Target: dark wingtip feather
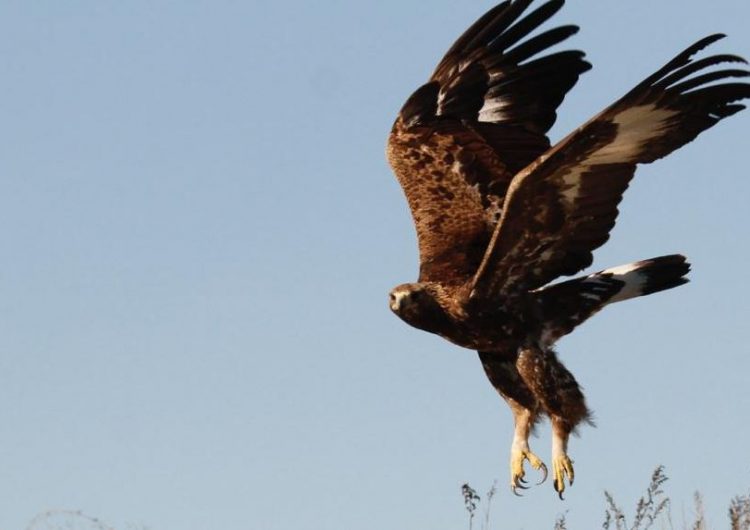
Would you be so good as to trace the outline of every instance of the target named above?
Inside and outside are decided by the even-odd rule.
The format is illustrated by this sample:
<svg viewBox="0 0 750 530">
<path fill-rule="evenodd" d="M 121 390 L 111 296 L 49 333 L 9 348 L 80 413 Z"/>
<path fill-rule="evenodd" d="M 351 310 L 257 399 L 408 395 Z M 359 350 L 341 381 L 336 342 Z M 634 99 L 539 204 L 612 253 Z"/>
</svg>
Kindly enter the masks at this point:
<svg viewBox="0 0 750 530">
<path fill-rule="evenodd" d="M 727 37 L 727 35 L 723 33 L 717 33 L 706 36 L 695 43 L 684 50 L 678 57 L 683 60 L 687 60 L 700 51 L 714 43 Z"/>
<path fill-rule="evenodd" d="M 717 33 L 705 37 L 692 44 L 667 63 L 660 69 L 648 77 L 636 87 L 636 90 L 646 86 L 650 86 L 675 70 L 691 62 L 691 57 L 713 43 L 726 37 L 724 33 Z"/>
<path fill-rule="evenodd" d="M 687 80 L 671 87 L 671 89 L 679 93 L 687 93 L 692 90 L 716 81 L 725 80 L 729 78 L 742 78 L 750 76 L 750 72 L 736 69 L 726 69 L 707 73 Z"/>
<path fill-rule="evenodd" d="M 729 54 L 720 54 L 711 56 L 698 60 L 692 62 L 676 69 L 652 85 L 658 88 L 666 88 L 680 81 L 685 79 L 692 74 L 723 63 L 739 63 L 748 64 L 742 57 Z"/>
<path fill-rule="evenodd" d="M 565 40 L 578 32 L 580 28 L 574 25 L 567 25 L 551 29 L 525 41 L 504 54 L 504 60 L 520 63 L 536 54 Z"/>
<path fill-rule="evenodd" d="M 644 260 L 638 263 L 638 273 L 646 276 L 646 283 L 641 289 L 641 294 L 646 295 L 676 287 L 688 283 L 689 279 L 685 277 L 690 270 L 691 266 L 684 255 L 675 254 Z"/>
<path fill-rule="evenodd" d="M 558 0 L 551 0 L 533 11 L 529 13 L 511 27 L 507 28 L 489 43 L 489 49 L 498 50 L 512 46 L 517 43 L 556 14 L 563 6 L 565 2 Z M 524 9 L 529 5 L 527 4 Z"/>
<path fill-rule="evenodd" d="M 467 52 L 480 46 L 485 45 L 497 35 L 509 27 L 527 8 L 534 0 L 519 0 L 511 1 L 507 0 L 492 8 L 483 15 L 475 22 L 460 36 L 446 53 L 446 57 L 456 53 Z"/>
</svg>

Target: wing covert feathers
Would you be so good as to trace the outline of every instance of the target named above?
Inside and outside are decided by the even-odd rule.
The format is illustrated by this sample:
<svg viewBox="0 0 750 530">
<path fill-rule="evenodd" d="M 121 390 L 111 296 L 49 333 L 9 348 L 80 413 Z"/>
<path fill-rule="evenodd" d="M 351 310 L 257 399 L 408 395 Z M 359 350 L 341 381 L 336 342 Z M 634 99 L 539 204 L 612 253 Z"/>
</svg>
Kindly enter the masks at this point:
<svg viewBox="0 0 750 530">
<path fill-rule="evenodd" d="M 442 130 L 434 128 L 395 129 L 388 144 L 387 155 L 407 198 L 417 231 L 420 257 L 420 281 L 441 281 L 447 283 L 460 283 L 471 277 L 485 250 L 491 234 L 490 222 L 486 217 L 485 207 L 490 208 L 491 195 L 480 193 L 480 182 L 492 182 L 494 175 L 503 174 L 504 169 L 493 150 L 469 131 L 463 129 L 449 128 Z"/>
<path fill-rule="evenodd" d="M 666 156 L 721 120 L 745 108 L 739 101 L 750 97 L 750 84 L 730 80 L 750 76 L 748 70 L 735 68 L 710 71 L 705 69 L 724 63 L 746 63 L 742 58 L 732 55 L 715 55 L 694 61 L 691 56 L 723 36 L 714 34 L 689 47 L 603 112 L 556 145 L 527 168 L 515 176 L 509 187 L 502 216 L 474 280 L 472 297 L 487 300 L 540 287 L 559 276 L 573 274 L 591 264 L 593 251 L 607 240 L 618 213 L 617 207 L 638 163 L 647 163 Z"/>
</svg>

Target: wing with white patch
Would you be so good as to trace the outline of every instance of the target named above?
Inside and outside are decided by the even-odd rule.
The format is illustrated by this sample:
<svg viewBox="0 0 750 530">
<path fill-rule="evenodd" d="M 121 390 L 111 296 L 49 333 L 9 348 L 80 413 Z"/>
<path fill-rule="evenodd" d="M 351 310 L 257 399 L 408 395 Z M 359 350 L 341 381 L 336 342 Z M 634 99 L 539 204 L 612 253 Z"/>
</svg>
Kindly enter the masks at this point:
<svg viewBox="0 0 750 530">
<path fill-rule="evenodd" d="M 536 57 L 578 31 L 576 26 L 563 26 L 529 36 L 563 6 L 564 0 L 552 0 L 526 14 L 532 0 L 508 0 L 488 11 L 457 40 L 442 59 L 428 82 L 413 93 L 402 107 L 388 140 L 387 157 L 406 194 L 416 225 L 420 252 L 420 281 L 464 282 L 472 278 L 480 263 L 500 215 L 508 186 L 514 175 L 550 147 L 546 133 L 556 119 L 556 109 L 582 73 L 590 68 L 580 51 L 563 51 Z"/>
<path fill-rule="evenodd" d="M 511 176 L 525 167 L 550 146 L 546 134 L 556 120 L 556 110 L 582 73 L 592 66 L 584 60 L 584 53 L 577 50 L 566 50 L 539 56 L 550 48 L 564 41 L 577 32 L 579 27 L 572 25 L 555 27 L 532 36 L 533 32 L 558 12 L 564 4 L 564 0 L 551 0 L 528 12 L 533 0 L 515 0 L 504 2 L 491 9 L 459 37 L 437 66 L 427 86 L 433 86 L 437 93 L 435 115 L 444 118 L 455 118 L 469 125 L 496 149 Z"/>
<path fill-rule="evenodd" d="M 690 57 L 723 35 L 713 35 L 694 44 L 603 112 L 560 142 L 514 178 L 509 188 L 502 216 L 474 280 L 472 298 L 487 301 L 537 288 L 562 275 L 571 275 L 592 264 L 592 252 L 607 240 L 618 213 L 617 206 L 634 173 L 637 164 L 651 162 L 669 154 L 721 120 L 745 108 L 736 101 L 750 97 L 750 83 L 728 82 L 728 78 L 750 76 L 746 70 L 734 69 L 705 70 L 721 63 L 746 61 L 734 55 L 717 55 L 694 61 Z"/>
</svg>

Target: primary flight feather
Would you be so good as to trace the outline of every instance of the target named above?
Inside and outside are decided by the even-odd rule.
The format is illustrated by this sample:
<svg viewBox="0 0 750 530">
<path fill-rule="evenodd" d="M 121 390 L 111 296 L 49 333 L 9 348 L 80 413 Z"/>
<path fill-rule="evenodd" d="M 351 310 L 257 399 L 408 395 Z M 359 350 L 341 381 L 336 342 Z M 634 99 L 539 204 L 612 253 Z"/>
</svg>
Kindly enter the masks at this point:
<svg viewBox="0 0 750 530">
<path fill-rule="evenodd" d="M 550 417 L 553 426 L 552 461 L 555 490 L 562 496 L 567 481 L 572 484 L 575 472 L 567 452 L 568 435 L 591 416 L 578 384 L 553 351 L 554 342 L 608 304 L 686 284 L 689 264 L 682 255 L 669 255 L 611 268 L 588 276 L 550 285 L 556 278 L 577 273 L 592 264 L 592 252 L 606 241 L 618 215 L 618 206 L 638 164 L 655 161 L 694 139 L 698 134 L 745 107 L 739 101 L 750 97 L 750 84 L 737 79 L 750 76 L 741 57 L 725 54 L 694 58 L 697 53 L 724 36 L 715 34 L 696 42 L 572 134 L 552 146 L 546 134 L 555 121 L 557 108 L 589 65 L 581 51 L 546 52 L 578 31 L 577 26 L 562 26 L 532 34 L 561 8 L 565 0 L 552 0 L 529 12 L 533 0 L 514 0 L 501 3 L 482 16 L 450 48 L 427 83 L 417 89 L 405 102 L 388 137 L 387 157 L 405 193 L 417 231 L 420 259 L 419 281 L 394 287 L 390 295 L 390 308 L 408 324 L 439 335 L 460 346 L 478 351 L 486 375 L 514 412 L 515 428 L 510 460 L 511 488 L 524 488 L 524 461 L 547 474 L 547 467 L 528 447 L 529 432 L 542 414 Z"/>
</svg>

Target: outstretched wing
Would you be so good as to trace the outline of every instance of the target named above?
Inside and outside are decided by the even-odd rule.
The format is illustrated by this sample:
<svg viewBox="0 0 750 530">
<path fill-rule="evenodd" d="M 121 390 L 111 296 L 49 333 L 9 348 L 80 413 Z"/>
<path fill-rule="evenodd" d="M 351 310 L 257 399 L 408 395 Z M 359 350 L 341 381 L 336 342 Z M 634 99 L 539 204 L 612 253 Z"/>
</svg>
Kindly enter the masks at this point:
<svg viewBox="0 0 750 530">
<path fill-rule="evenodd" d="M 492 240 L 474 279 L 472 296 L 476 301 L 490 300 L 537 288 L 559 276 L 574 274 L 592 263 L 592 252 L 607 240 L 618 213 L 617 207 L 638 163 L 648 163 L 663 157 L 692 140 L 701 132 L 745 107 L 736 101 L 750 97 L 750 83 L 728 82 L 729 78 L 750 76 L 746 70 L 735 69 L 705 70 L 721 63 L 746 61 L 734 55 L 716 55 L 693 61 L 691 56 L 724 35 L 712 35 L 697 42 L 637 86 L 620 100 L 563 140 L 516 176 L 510 186 L 502 217 L 493 235 Z"/>
<path fill-rule="evenodd" d="M 560 8 L 565 0 L 552 0 L 524 16 L 532 0 L 515 0 L 502 3 L 485 14 L 458 39 L 438 65 L 429 82 L 415 91 L 401 109 L 388 140 L 387 156 L 406 194 L 416 224 L 420 253 L 420 280 L 465 281 L 475 273 L 501 213 L 504 197 L 513 175 L 550 147 L 546 133 L 556 119 L 556 110 L 567 92 L 590 65 L 584 61 L 582 52 L 566 51 L 535 58 L 537 54 L 562 41 L 577 31 L 576 26 L 564 26 L 526 38 Z"/>
</svg>

